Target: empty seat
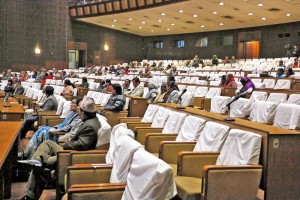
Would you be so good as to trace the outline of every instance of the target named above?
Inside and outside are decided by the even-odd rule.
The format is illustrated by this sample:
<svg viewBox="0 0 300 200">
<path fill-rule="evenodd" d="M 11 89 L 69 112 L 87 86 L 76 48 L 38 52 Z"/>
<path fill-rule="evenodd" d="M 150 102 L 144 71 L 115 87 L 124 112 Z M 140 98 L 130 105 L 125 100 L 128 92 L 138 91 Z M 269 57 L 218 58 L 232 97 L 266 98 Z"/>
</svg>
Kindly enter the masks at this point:
<svg viewBox="0 0 300 200">
<path fill-rule="evenodd" d="M 290 94 L 288 99 L 286 103 L 295 104 L 300 105 L 300 94 Z"/>
<path fill-rule="evenodd" d="M 284 103 L 280 103 L 277 107 L 274 120 L 274 124 L 272 125 L 279 127 L 289 129 L 295 129 L 299 127 L 300 127 L 300 105 L 290 104 Z"/>
<path fill-rule="evenodd" d="M 202 97 L 206 96 L 206 95 L 208 91 L 208 87 L 200 86 L 198 86 L 195 92 L 194 96 L 197 97 Z"/>
<path fill-rule="evenodd" d="M 275 86 L 275 79 L 264 79 L 263 82 L 263 84 L 267 85 L 266 86 L 266 88 L 274 88 Z"/>
<path fill-rule="evenodd" d="M 215 96 L 221 96 L 221 88 L 213 87 L 211 87 L 208 91 L 206 95 L 205 94 L 205 98 L 210 99 L 214 97 Z"/>
<path fill-rule="evenodd" d="M 290 89 L 291 87 L 291 80 L 287 79 L 281 79 L 277 80 L 275 87 L 273 88 L 275 89 Z"/>
<path fill-rule="evenodd" d="M 287 98 L 287 94 L 285 93 L 270 93 L 267 99 L 268 102 L 272 102 L 278 104 L 278 103 L 282 103 L 286 102 Z"/>
<path fill-rule="evenodd" d="M 224 114 L 228 109 L 226 105 L 232 100 L 232 98 L 227 96 L 214 96 L 211 101 L 211 107 L 210 112 L 217 113 L 219 113 Z"/>
</svg>

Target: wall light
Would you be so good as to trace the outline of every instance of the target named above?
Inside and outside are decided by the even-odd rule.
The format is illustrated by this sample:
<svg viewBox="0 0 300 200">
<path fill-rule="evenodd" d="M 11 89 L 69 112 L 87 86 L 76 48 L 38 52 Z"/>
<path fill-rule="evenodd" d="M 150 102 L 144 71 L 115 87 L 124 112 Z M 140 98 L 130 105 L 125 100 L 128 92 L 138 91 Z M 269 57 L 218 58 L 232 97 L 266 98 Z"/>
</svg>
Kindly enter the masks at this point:
<svg viewBox="0 0 300 200">
<path fill-rule="evenodd" d="M 106 43 L 104 46 L 104 50 L 107 51 L 109 50 L 109 47 Z"/>
<path fill-rule="evenodd" d="M 35 49 L 35 54 L 39 55 L 40 53 L 41 55 L 41 51 L 39 41 L 37 44 L 36 42 Z"/>
</svg>

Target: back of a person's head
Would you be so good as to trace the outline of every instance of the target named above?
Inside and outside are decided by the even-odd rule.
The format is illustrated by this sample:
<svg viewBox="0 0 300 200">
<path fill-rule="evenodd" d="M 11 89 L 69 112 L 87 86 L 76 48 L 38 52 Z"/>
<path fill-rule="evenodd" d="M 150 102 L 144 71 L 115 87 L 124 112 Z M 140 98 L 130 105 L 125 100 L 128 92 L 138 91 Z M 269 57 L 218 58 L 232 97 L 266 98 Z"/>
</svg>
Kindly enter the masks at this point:
<svg viewBox="0 0 300 200">
<path fill-rule="evenodd" d="M 174 81 L 170 81 L 168 84 L 169 88 L 173 88 L 175 86 L 175 82 Z"/>
<path fill-rule="evenodd" d="M 115 90 L 117 95 L 122 95 L 122 88 L 120 84 L 118 83 L 114 83 L 116 84 L 112 84 L 113 89 Z"/>
<path fill-rule="evenodd" d="M 134 77 L 136 78 L 133 78 L 133 82 L 138 83 L 140 83 L 140 79 L 138 77 Z"/>
<path fill-rule="evenodd" d="M 64 82 L 65 85 L 71 85 L 71 81 L 68 79 L 67 78 Z"/>
<path fill-rule="evenodd" d="M 45 94 L 48 96 L 53 95 L 54 92 L 54 88 L 51 86 L 46 86 L 45 90 Z"/>
<path fill-rule="evenodd" d="M 82 82 L 87 82 L 87 78 L 85 77 L 83 77 L 82 80 Z"/>
<path fill-rule="evenodd" d="M 110 79 L 106 79 L 106 81 L 105 82 L 109 84 L 111 84 L 111 80 Z"/>
</svg>

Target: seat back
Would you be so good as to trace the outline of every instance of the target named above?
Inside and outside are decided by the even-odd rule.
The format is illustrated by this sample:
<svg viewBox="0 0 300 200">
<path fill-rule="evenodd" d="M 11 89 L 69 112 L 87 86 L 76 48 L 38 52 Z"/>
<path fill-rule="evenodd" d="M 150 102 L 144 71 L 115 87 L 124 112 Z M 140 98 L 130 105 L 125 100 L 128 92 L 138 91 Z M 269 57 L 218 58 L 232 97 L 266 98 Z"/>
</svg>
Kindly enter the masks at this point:
<svg viewBox="0 0 300 200">
<path fill-rule="evenodd" d="M 268 93 L 267 92 L 263 92 L 253 91 L 251 95 L 250 99 L 252 102 L 261 101 L 266 101 L 268 96 L 267 97 Z"/>
<path fill-rule="evenodd" d="M 141 122 L 152 122 L 155 115 L 159 108 L 160 107 L 154 104 L 149 104 L 143 118 L 142 118 Z"/>
<path fill-rule="evenodd" d="M 300 94 L 292 94 L 290 95 L 289 96 L 289 97 L 286 103 L 295 104 L 300 105 Z"/>
<path fill-rule="evenodd" d="M 193 151 L 201 151 L 199 152 L 208 151 L 219 151 L 222 147 L 227 136 L 230 128 L 228 126 L 214 122 L 210 121 L 205 124 L 204 128 L 201 132 Z"/>
<path fill-rule="evenodd" d="M 216 165 L 247 165 L 258 164 L 259 160 L 261 145 L 262 136 L 259 135 L 254 133 L 237 129 L 231 129 L 224 144 L 220 154 L 217 160 Z"/>
<path fill-rule="evenodd" d="M 267 100 L 268 102 L 272 102 L 278 104 L 278 103 L 282 103 L 286 102 L 287 98 L 287 94 L 285 93 L 270 93 L 268 98 Z"/>
<path fill-rule="evenodd" d="M 127 185 L 123 194 L 122 200 L 135 199 L 156 199 L 162 200 L 171 199 L 175 196 L 177 192 L 175 184 L 173 177 L 173 172 L 171 167 L 166 163 L 160 159 L 149 153 L 143 149 L 139 149 L 134 153 L 132 163 L 130 169 L 127 179 Z"/>
<path fill-rule="evenodd" d="M 181 104 L 179 104 L 183 107 L 194 105 L 193 104 L 194 93 L 190 92 L 187 92 L 183 94 L 181 98 L 182 100 L 181 99 Z"/>
<path fill-rule="evenodd" d="M 231 101 L 231 97 L 225 96 L 214 96 L 211 101 L 211 107 L 210 112 L 217 113 L 225 113 L 226 110 L 227 112 L 227 107 L 226 105 Z"/>
<path fill-rule="evenodd" d="M 124 135 L 119 138 L 114 153 L 113 167 L 111 173 L 110 182 L 113 183 L 117 183 L 126 182 L 128 173 L 129 173 L 130 167 L 133 157 L 134 153 L 139 149 L 143 149 L 142 145 L 131 137 L 127 135 Z"/>
<path fill-rule="evenodd" d="M 62 112 L 64 104 L 67 100 L 64 98 L 58 103 L 58 105 L 56 113 L 58 115 L 60 115 Z"/>
<path fill-rule="evenodd" d="M 275 89 L 290 89 L 291 87 L 291 80 L 287 79 L 278 79 L 274 88 Z"/>
<path fill-rule="evenodd" d="M 181 142 L 196 141 L 198 138 L 202 129 L 203 129 L 206 121 L 204 119 L 190 115 L 185 118 L 183 125 L 182 125 L 177 137 L 176 136 L 176 141 Z"/>
<path fill-rule="evenodd" d="M 280 103 L 277 107 L 274 119 L 274 123 L 273 126 L 275 126 L 288 129 L 295 129 L 299 127 L 300 127 L 300 105 L 290 104 L 284 103 Z"/>
<path fill-rule="evenodd" d="M 263 82 L 263 84 L 267 85 L 266 86 L 266 88 L 274 88 L 275 86 L 275 79 L 264 79 Z"/>
<path fill-rule="evenodd" d="M 166 122 L 162 131 L 163 134 L 167 133 L 174 134 L 178 134 L 179 131 L 183 122 L 187 116 L 187 114 L 178 112 L 173 111 L 175 112 L 171 112 Z"/>
<path fill-rule="evenodd" d="M 64 118 L 68 117 L 68 116 L 71 112 L 70 108 L 71 102 L 72 101 L 66 101 L 63 105 L 62 113 L 61 114 L 60 118 Z"/>
<path fill-rule="evenodd" d="M 110 142 L 111 128 L 111 127 L 108 123 L 106 118 L 101 115 L 97 114 L 98 121 L 100 122 L 101 126 L 101 127 L 98 131 L 98 139 L 97 141 L 96 148 L 102 147 L 101 146 Z"/>
<path fill-rule="evenodd" d="M 155 115 L 155 116 L 151 125 L 152 128 L 163 128 L 171 112 L 171 111 L 162 107 L 159 107 L 159 108 L 156 114 Z"/>
<path fill-rule="evenodd" d="M 221 88 L 217 88 L 211 87 L 208 91 L 206 95 L 205 94 L 205 98 L 211 99 L 212 98 L 215 96 L 221 96 Z"/>
<path fill-rule="evenodd" d="M 195 92 L 194 96 L 197 97 L 205 97 L 205 95 L 206 95 L 208 91 L 208 87 L 200 86 L 198 86 Z"/>
</svg>

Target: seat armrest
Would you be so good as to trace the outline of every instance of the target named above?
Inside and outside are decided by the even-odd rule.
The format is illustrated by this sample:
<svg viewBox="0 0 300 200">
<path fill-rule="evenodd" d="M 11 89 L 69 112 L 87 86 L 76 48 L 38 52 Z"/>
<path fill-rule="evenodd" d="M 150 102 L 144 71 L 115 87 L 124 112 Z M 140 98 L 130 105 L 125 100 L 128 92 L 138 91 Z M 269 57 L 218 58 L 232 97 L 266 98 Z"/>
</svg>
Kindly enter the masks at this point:
<svg viewBox="0 0 300 200">
<path fill-rule="evenodd" d="M 71 154 L 71 162 L 70 160 L 71 165 L 78 164 L 101 164 L 106 163 L 105 156 L 106 158 L 107 150 L 91 150 L 89 151 L 72 151 Z"/>
<path fill-rule="evenodd" d="M 208 165 L 203 167 L 202 193 L 205 199 L 229 199 L 233 196 L 236 197 L 246 197 L 250 199 L 256 199 L 257 192 L 259 188 L 259 184 L 261 179 L 262 170 L 262 166 L 258 165 L 231 166 L 222 166 Z M 230 187 L 227 186 L 230 185 Z"/>
<path fill-rule="evenodd" d="M 177 174 L 180 176 L 187 176 L 191 177 L 202 178 L 202 170 L 203 166 L 208 165 L 214 165 L 219 155 L 219 152 L 188 152 L 182 151 L 178 153 Z"/>
<path fill-rule="evenodd" d="M 143 145 L 145 144 L 145 140 L 146 134 L 151 133 L 161 133 L 163 129 L 161 128 L 157 128 L 145 127 L 147 126 L 143 127 L 142 128 L 139 124 L 139 126 L 135 128 L 136 136 L 136 140 L 142 144 Z"/>
<path fill-rule="evenodd" d="M 137 122 L 128 122 L 127 124 L 127 128 L 133 131 L 135 131 L 136 127 L 150 127 L 151 125 L 151 123 Z"/>
<path fill-rule="evenodd" d="M 194 148 L 196 144 L 196 142 L 185 142 L 167 141 L 163 141 L 160 143 L 159 150 L 159 158 L 163 160 L 168 163 L 173 164 L 177 164 L 178 157 L 178 153 L 181 151 L 193 151 Z"/>
<path fill-rule="evenodd" d="M 53 116 L 52 115 L 50 116 L 42 116 L 42 120 L 41 122 L 43 125 L 50 126 L 52 127 L 57 125 L 63 122 L 64 120 L 64 118 L 59 118 L 61 117 L 57 115 Z"/>
<path fill-rule="evenodd" d="M 122 117 L 120 118 L 119 119 L 119 123 L 136 122 L 141 122 L 142 118 L 140 117 Z"/>
<path fill-rule="evenodd" d="M 64 184 L 64 177 L 67 171 L 67 167 L 70 166 L 70 162 L 71 158 L 70 153 L 73 151 L 71 150 L 61 150 L 57 152 L 57 186 L 56 184 L 58 195 L 60 192 L 60 186 L 63 186 Z"/>
<path fill-rule="evenodd" d="M 148 152 L 153 153 L 159 153 L 159 150 L 161 141 L 175 141 L 177 136 L 177 134 L 167 134 L 153 133 L 149 133 L 146 135 L 145 142 L 145 148 Z"/>
</svg>

